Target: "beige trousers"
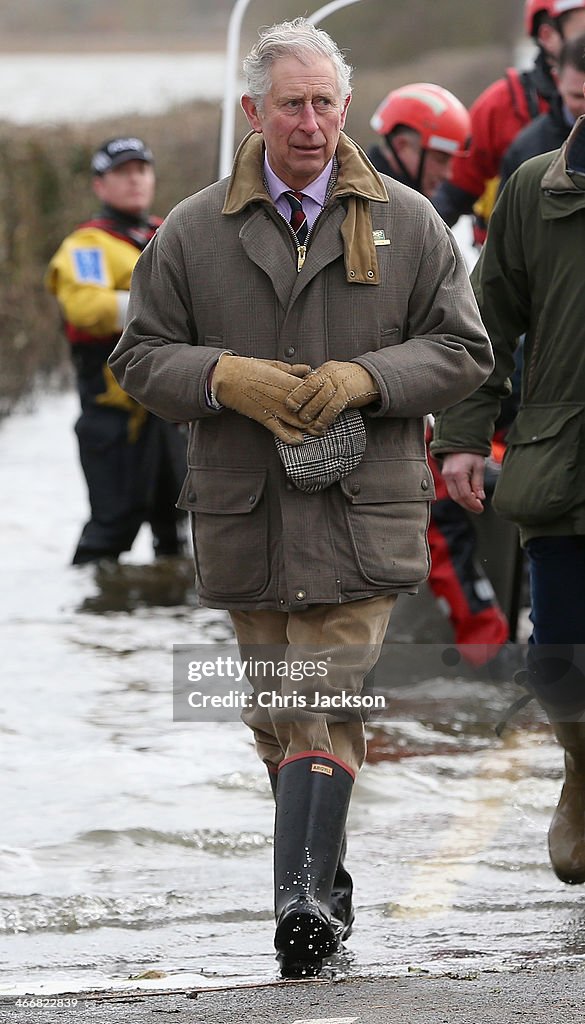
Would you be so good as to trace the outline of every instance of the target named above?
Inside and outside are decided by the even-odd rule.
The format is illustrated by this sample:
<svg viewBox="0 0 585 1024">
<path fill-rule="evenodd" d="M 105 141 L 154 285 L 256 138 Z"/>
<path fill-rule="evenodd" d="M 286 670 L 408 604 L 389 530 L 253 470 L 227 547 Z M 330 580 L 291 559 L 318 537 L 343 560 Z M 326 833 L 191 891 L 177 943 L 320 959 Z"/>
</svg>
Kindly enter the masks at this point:
<svg viewBox="0 0 585 1024">
<path fill-rule="evenodd" d="M 315 605 L 302 612 L 256 611 L 230 611 L 242 659 L 254 663 L 270 654 L 274 657 L 274 649 L 280 650 L 291 665 L 327 664 L 327 679 L 312 676 L 297 680 L 273 678 L 270 684 L 277 693 L 302 693 L 310 703 L 315 692 L 361 694 L 365 676 L 377 663 L 396 596 L 381 596 L 338 605 Z M 319 750 L 335 755 L 357 773 L 365 760 L 366 748 L 364 723 L 359 713 L 324 713 L 319 711 L 254 707 L 243 711 L 241 718 L 253 731 L 258 755 L 272 770 L 286 757 L 309 750 Z M 249 671 L 247 675 L 256 694 L 266 689 L 266 677 L 259 678 Z"/>
</svg>

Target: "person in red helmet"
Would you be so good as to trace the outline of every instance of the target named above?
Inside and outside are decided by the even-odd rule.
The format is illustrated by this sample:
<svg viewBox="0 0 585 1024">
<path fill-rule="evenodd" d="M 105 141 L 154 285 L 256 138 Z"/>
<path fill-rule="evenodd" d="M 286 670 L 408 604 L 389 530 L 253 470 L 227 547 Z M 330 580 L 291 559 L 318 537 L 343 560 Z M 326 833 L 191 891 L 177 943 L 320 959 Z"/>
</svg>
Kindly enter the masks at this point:
<svg viewBox="0 0 585 1024">
<path fill-rule="evenodd" d="M 499 192 L 517 168 L 524 162 L 534 156 L 560 148 L 578 117 L 585 113 L 585 32 L 574 39 L 567 41 L 562 48 L 557 74 L 558 97 L 551 105 L 549 112 L 541 115 L 522 129 L 506 152 L 501 162 Z"/>
<path fill-rule="evenodd" d="M 510 657 L 506 645 L 510 635 L 509 624 L 477 556 L 475 530 L 467 513 L 450 498 L 437 463 L 428 450 L 433 433 L 429 423 L 426 434 L 427 455 L 435 485 L 436 499 L 431 506 L 428 540 L 431 556 L 431 568 L 428 585 L 436 600 L 446 609 L 460 653 L 467 662 L 478 668 L 489 665 L 494 677 L 510 674 Z M 382 139 L 367 154 L 377 170 L 431 198 L 440 182 L 449 180 L 455 156 L 466 154 L 472 122 L 469 113 L 459 99 L 446 89 L 430 83 L 415 83 L 392 90 L 379 105 L 369 123 Z"/>
<path fill-rule="evenodd" d="M 430 83 L 414 83 L 391 91 L 380 104 L 371 119 L 370 125 L 382 137 L 381 141 L 370 149 L 368 156 L 376 169 L 430 197 L 442 182 L 449 179 L 454 156 L 464 154 L 470 140 L 471 124 L 469 114 L 463 104 L 448 90 Z"/>
<path fill-rule="evenodd" d="M 524 14 L 525 33 L 533 39 L 539 49 L 533 66 L 524 72 L 510 67 L 504 76 L 485 89 L 471 106 L 472 142 L 467 159 L 454 159 L 451 180 L 442 183 L 433 199 L 434 205 L 448 225 L 453 226 L 462 214 L 471 214 L 477 201 L 481 199 L 479 212 L 486 224 L 497 194 L 499 170 L 503 155 L 520 130 L 538 115 L 548 111 L 557 91 L 552 71 L 558 59 L 563 43 L 585 31 L 585 0 L 526 0 Z M 485 237 L 485 225 L 476 234 L 476 241 L 481 244 Z"/>
</svg>

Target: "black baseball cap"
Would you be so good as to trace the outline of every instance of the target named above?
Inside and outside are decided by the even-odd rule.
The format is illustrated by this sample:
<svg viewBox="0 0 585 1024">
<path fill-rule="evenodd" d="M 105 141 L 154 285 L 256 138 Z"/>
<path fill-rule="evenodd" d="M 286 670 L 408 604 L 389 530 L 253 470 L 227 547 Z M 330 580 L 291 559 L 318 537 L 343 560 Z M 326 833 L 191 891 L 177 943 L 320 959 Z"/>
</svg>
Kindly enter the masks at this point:
<svg viewBox="0 0 585 1024">
<path fill-rule="evenodd" d="M 132 160 L 137 160 L 152 164 L 154 160 L 152 152 L 140 138 L 129 136 L 111 138 L 104 142 L 93 154 L 91 162 L 91 169 L 94 174 L 100 176 L 117 167 Z"/>
</svg>

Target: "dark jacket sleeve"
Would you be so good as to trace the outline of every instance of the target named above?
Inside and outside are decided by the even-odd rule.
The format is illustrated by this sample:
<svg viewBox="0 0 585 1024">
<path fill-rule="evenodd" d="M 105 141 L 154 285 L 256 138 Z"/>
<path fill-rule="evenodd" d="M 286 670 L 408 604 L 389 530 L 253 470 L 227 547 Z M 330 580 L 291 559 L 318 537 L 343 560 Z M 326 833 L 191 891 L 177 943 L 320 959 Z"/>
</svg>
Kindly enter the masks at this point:
<svg viewBox="0 0 585 1024">
<path fill-rule="evenodd" d="M 494 349 L 495 365 L 493 372 L 482 386 L 467 398 L 437 415 L 431 451 L 435 456 L 458 451 L 489 455 L 495 422 L 499 414 L 501 402 L 511 391 L 510 379 L 515 369 L 514 354 L 519 338 L 528 328 L 530 316 L 530 292 L 522 241 L 523 204 L 528 202 L 522 195 L 519 169 L 507 185 L 494 207 L 486 242 L 472 275 L 472 280 L 480 311 Z"/>
</svg>

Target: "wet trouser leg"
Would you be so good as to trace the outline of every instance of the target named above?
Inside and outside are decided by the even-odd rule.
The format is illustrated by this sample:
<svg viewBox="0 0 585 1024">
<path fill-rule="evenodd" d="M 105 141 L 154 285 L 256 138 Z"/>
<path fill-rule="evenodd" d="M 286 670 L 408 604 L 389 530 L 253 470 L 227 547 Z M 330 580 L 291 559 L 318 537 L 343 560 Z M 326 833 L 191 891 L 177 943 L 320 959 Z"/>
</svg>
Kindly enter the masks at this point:
<svg viewBox="0 0 585 1024">
<path fill-rule="evenodd" d="M 315 605 L 302 612 L 236 611 L 230 613 L 243 659 L 262 659 L 262 647 L 269 654 L 271 645 L 280 645 L 290 660 L 313 662 L 330 660 L 328 673 L 333 687 L 354 694 L 361 694 L 365 677 L 378 660 L 391 612 L 396 600 L 395 596 L 383 596 L 337 605 Z M 258 754 L 269 765 L 278 766 L 282 759 L 307 750 L 320 750 L 336 755 L 357 773 L 364 762 L 366 750 L 364 723 L 360 714 L 328 714 L 306 710 L 255 709 L 243 712 L 242 719 L 254 732 Z M 327 692 L 328 682 L 325 678 L 312 678 L 297 681 L 271 680 L 276 689 L 295 689 L 307 697 L 309 702 L 314 691 Z M 267 689 L 266 681 L 251 678 L 253 687 Z"/>
<path fill-rule="evenodd" d="M 82 411 L 75 428 L 78 439 L 81 464 L 87 484 L 91 515 L 82 532 L 73 560 L 77 564 L 105 557 L 117 558 L 122 552 L 130 550 L 143 522 L 151 522 L 156 554 L 175 554 L 179 552 L 177 525 L 180 515 L 175 507 L 180 488 L 179 474 L 175 467 L 178 461 L 177 452 L 172 462 L 168 448 L 170 441 L 183 453 L 186 445 L 173 425 L 165 423 L 153 415 L 146 415 L 136 434 L 127 411 L 94 402 L 93 396 L 83 398 Z M 169 438 L 166 434 L 167 429 L 176 432 Z"/>
<path fill-rule="evenodd" d="M 559 802 L 549 829 L 549 852 L 553 867 L 560 880 L 573 884 L 585 882 L 585 536 L 565 537 L 537 537 L 527 543 L 530 571 L 533 633 L 530 639 L 527 661 L 529 685 L 548 715 L 557 739 L 564 749 L 565 777 Z"/>
<path fill-rule="evenodd" d="M 538 699 L 556 717 L 572 717 L 580 715 L 585 709 L 585 668 L 582 650 L 585 644 L 585 536 L 538 537 L 527 542 L 530 572 L 532 634 L 529 641 L 528 666 L 531 687 Z"/>
<path fill-rule="evenodd" d="M 166 422 L 156 417 L 152 417 L 153 422 L 151 428 L 156 435 L 153 439 L 152 466 L 153 483 L 150 489 L 150 499 L 148 516 L 153 535 L 154 552 L 158 556 L 171 556 L 183 554 L 185 547 L 181 522 L 185 520 L 185 513 L 176 509 L 176 502 L 185 476 L 187 461 L 187 445 L 186 436 L 178 424 Z"/>
<path fill-rule="evenodd" d="M 73 560 L 75 564 L 95 560 L 101 557 L 114 557 L 131 548 L 139 529 L 147 514 L 148 496 L 143 485 L 144 477 L 144 452 L 146 440 L 146 431 L 135 441 L 129 441 L 129 417 L 127 411 L 95 404 L 91 398 L 83 402 L 81 414 L 75 427 L 79 445 L 80 461 L 87 484 L 91 515 L 84 527 Z"/>
</svg>

